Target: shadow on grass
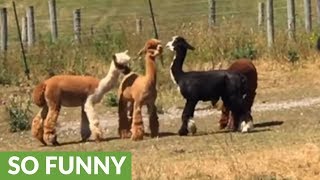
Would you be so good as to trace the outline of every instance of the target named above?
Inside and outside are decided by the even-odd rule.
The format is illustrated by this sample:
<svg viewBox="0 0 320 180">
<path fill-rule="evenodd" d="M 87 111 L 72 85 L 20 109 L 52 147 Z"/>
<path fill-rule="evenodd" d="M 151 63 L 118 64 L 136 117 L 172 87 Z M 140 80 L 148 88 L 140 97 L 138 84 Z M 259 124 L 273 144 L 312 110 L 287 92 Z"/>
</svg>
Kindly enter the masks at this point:
<svg viewBox="0 0 320 180">
<path fill-rule="evenodd" d="M 283 124 L 285 122 L 281 121 L 269 121 L 267 122 L 263 122 L 254 124 L 254 128 L 260 128 L 258 129 L 254 129 L 249 132 L 250 133 L 257 133 L 269 131 L 273 130 L 267 127 L 278 126 L 279 126 Z M 200 132 L 195 135 L 195 136 L 199 136 L 212 134 L 216 134 L 233 133 L 240 133 L 239 131 L 227 130 L 219 130 L 221 131 L 209 132 Z M 259 129 L 262 128 L 264 129 Z"/>
<path fill-rule="evenodd" d="M 90 142 L 97 142 L 94 140 L 89 140 L 85 141 L 77 141 L 63 142 L 58 145 L 60 146 L 69 145 L 82 144 Z M 114 140 L 120 139 L 120 137 L 108 137 L 110 138 L 105 138 L 100 140 L 100 142 L 106 142 Z"/>
<path fill-rule="evenodd" d="M 228 130 L 218 130 L 220 131 L 206 132 L 198 132 L 193 136 L 203 136 L 207 135 L 220 134 L 226 134 L 230 133 L 235 134 L 235 133 L 242 134 L 248 134 L 246 133 L 242 133 L 238 131 Z M 249 132 L 250 133 L 258 133 L 262 132 L 271 131 L 271 129 L 270 128 L 266 128 L 264 129 L 254 129 Z"/>
<path fill-rule="evenodd" d="M 254 124 L 254 128 L 261 128 L 265 127 L 278 126 L 282 125 L 284 122 L 282 121 L 270 121 L 266 122 L 263 122 Z"/>
<path fill-rule="evenodd" d="M 63 142 L 59 144 L 59 146 L 72 145 L 86 143 L 94 143 L 97 141 L 92 140 L 89 140 L 85 141 L 77 141 Z M 159 134 L 159 138 L 163 137 L 176 136 L 178 135 L 176 133 L 168 132 L 160 132 Z M 100 142 L 107 142 L 115 140 L 121 140 L 120 137 L 107 137 L 109 138 L 101 139 Z M 145 134 L 146 137 L 150 137 L 150 134 L 149 133 L 145 133 Z M 128 138 L 126 139 L 131 139 L 129 138 Z"/>
<path fill-rule="evenodd" d="M 267 122 L 263 122 L 254 124 L 254 128 L 264 128 L 262 129 L 254 129 L 249 132 L 250 133 L 258 133 L 262 132 L 271 131 L 271 129 L 266 127 L 279 126 L 281 125 L 285 122 L 281 121 L 271 121 Z M 227 130 L 219 130 L 221 131 L 205 132 L 198 132 L 194 135 L 192 136 L 203 136 L 212 134 L 216 134 L 235 133 L 241 133 L 237 131 Z M 84 142 L 82 141 L 75 141 L 59 143 L 61 144 L 58 146 L 71 145 L 80 144 L 90 142 L 96 142 L 93 140 L 89 140 Z M 169 132 L 160 132 L 159 134 L 159 138 L 166 137 L 174 136 L 178 136 L 178 134 L 177 133 Z M 108 138 L 106 138 L 99 141 L 101 142 L 105 142 L 121 139 L 118 137 L 110 137 Z M 147 137 L 150 137 L 150 133 L 145 133 L 146 138 Z"/>
<path fill-rule="evenodd" d="M 177 133 L 169 132 L 159 132 L 159 138 L 163 137 L 178 136 L 178 134 Z M 150 133 L 145 133 L 145 136 L 150 137 Z"/>
</svg>

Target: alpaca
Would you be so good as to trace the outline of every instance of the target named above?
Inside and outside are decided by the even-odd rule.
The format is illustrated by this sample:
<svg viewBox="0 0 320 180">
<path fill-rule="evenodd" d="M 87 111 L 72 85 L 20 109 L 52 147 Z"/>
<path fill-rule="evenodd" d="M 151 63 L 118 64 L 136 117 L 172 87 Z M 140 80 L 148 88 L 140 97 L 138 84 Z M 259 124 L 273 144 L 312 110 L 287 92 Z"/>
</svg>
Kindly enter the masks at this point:
<svg viewBox="0 0 320 180">
<path fill-rule="evenodd" d="M 139 75 L 135 73 L 131 73 L 124 77 L 120 85 L 118 93 L 119 101 L 118 114 L 119 112 L 119 127 L 118 131 L 121 138 L 128 138 L 130 135 L 130 125 L 131 127 L 131 139 L 135 141 L 138 140 L 142 140 L 144 135 L 144 129 L 141 111 L 143 105 L 147 105 L 149 116 L 149 120 L 151 135 L 152 138 L 158 136 L 159 126 L 157 111 L 155 104 L 155 101 L 157 97 L 156 82 L 156 64 L 155 60 L 158 55 L 162 53 L 162 49 L 161 42 L 156 39 L 149 39 L 146 43 L 143 49 L 138 54 L 146 53 L 145 58 L 145 75 Z M 128 119 L 128 112 L 130 117 Z"/>
<path fill-rule="evenodd" d="M 42 108 L 32 121 L 32 135 L 45 145 L 50 144 L 55 145 L 59 145 L 56 134 L 55 126 L 61 107 L 61 106 L 68 107 L 77 107 L 81 106 L 82 109 L 81 114 L 81 136 L 83 141 L 87 140 L 92 134 L 96 142 L 100 140 L 102 133 L 99 127 L 99 123 L 94 110 L 94 105 L 100 102 L 104 94 L 114 87 L 120 74 L 122 73 L 126 74 L 130 72 L 128 65 L 130 58 L 127 51 L 119 53 L 116 53 L 113 57 L 108 74 L 102 80 L 89 76 L 63 75 L 56 75 L 42 82 L 36 86 L 33 92 L 33 100 L 35 104 Z"/>
<path fill-rule="evenodd" d="M 182 37 L 174 36 L 171 41 L 167 43 L 166 47 L 175 53 L 170 72 L 172 80 L 178 87 L 180 92 L 186 101 L 186 103 L 182 115 L 182 124 L 180 129 L 178 132 L 180 136 L 187 135 L 189 131 L 194 134 L 196 129 L 193 121 L 188 121 L 193 117 L 195 108 L 199 100 L 200 101 L 208 101 L 217 102 L 221 96 L 226 107 L 230 109 L 235 120 L 235 124 L 239 124 L 240 121 L 245 113 L 244 104 L 244 97 L 246 96 L 247 88 L 247 82 L 246 77 L 238 73 L 229 72 L 225 70 L 202 71 L 184 72 L 182 68 L 188 49 L 193 50 L 195 49 Z"/>
<path fill-rule="evenodd" d="M 245 109 L 246 107 L 248 113 L 246 118 L 248 123 L 245 123 L 241 125 L 244 126 L 240 128 L 242 132 L 246 132 L 250 131 L 253 127 L 253 121 L 251 113 L 251 108 L 254 102 L 256 91 L 258 84 L 257 82 L 258 78 L 257 71 L 254 65 L 250 60 L 244 59 L 240 59 L 231 64 L 229 68 L 227 70 L 231 72 L 236 72 L 241 73 L 245 76 L 246 76 L 248 83 L 248 92 L 246 97 L 245 98 Z M 229 117 L 230 112 L 228 108 L 222 106 L 222 109 L 221 118 L 219 122 L 220 124 L 220 128 L 223 129 L 228 126 L 229 128 L 234 129 L 238 127 L 234 127 L 234 126 L 232 117 Z"/>
</svg>

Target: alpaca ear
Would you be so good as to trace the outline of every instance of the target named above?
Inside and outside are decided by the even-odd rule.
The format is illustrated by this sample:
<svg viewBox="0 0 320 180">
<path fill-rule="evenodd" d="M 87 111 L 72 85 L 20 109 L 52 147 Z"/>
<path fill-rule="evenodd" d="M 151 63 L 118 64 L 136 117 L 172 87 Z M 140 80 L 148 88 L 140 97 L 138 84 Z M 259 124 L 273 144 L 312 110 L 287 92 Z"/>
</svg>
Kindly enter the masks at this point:
<svg viewBox="0 0 320 180">
<path fill-rule="evenodd" d="M 186 42 L 187 49 L 191 50 L 195 50 L 195 48 L 188 43 Z"/>
<path fill-rule="evenodd" d="M 143 55 L 141 54 L 147 51 L 146 50 L 144 46 L 138 53 L 138 57 L 139 56 Z"/>
<path fill-rule="evenodd" d="M 127 54 L 128 54 L 128 50 L 125 50 L 124 53 Z"/>
<path fill-rule="evenodd" d="M 149 49 L 147 51 L 148 54 L 149 52 L 151 57 L 155 57 L 159 55 L 160 54 L 159 50 Z"/>
</svg>

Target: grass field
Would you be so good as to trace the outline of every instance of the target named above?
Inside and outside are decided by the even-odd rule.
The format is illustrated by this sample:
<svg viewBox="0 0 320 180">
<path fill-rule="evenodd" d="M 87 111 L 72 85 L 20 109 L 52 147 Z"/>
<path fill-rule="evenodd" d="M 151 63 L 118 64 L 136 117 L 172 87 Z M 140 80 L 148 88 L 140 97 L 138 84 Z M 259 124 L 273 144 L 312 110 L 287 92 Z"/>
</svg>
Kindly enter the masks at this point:
<svg viewBox="0 0 320 180">
<path fill-rule="evenodd" d="M 164 110 L 164 114 L 160 114 L 161 134 L 158 139 L 150 139 L 147 135 L 143 141 L 135 142 L 128 140 L 119 140 L 117 134 L 117 121 L 116 108 L 106 107 L 103 103 L 97 106 L 103 129 L 105 140 L 99 143 L 92 142 L 80 143 L 79 124 L 80 113 L 78 108 L 64 108 L 58 121 L 58 136 L 61 146 L 57 147 L 44 147 L 31 137 L 30 131 L 8 133 L 8 123 L 6 118 L 1 118 L 0 125 L 0 140 L 1 144 L 0 151 L 128 151 L 133 153 L 133 179 L 140 179 L 319 179 L 320 151 L 319 116 L 320 96 L 319 85 L 320 81 L 316 78 L 319 74 L 320 62 L 315 62 L 295 69 L 285 66 L 276 65 L 272 70 L 265 69 L 265 63 L 256 63 L 260 74 L 258 95 L 254 108 L 255 131 L 248 134 L 232 133 L 219 130 L 217 120 L 219 116 L 216 110 L 206 109 L 209 104 L 201 103 L 195 115 L 198 128 L 198 132 L 195 136 L 181 137 L 175 135 L 180 124 L 181 103 Z M 8 97 L 12 92 L 21 93 L 21 88 L 3 87 L 1 97 Z M 6 117 L 4 106 L 0 106 L 1 112 L 1 117 Z M 37 107 L 32 106 L 33 115 L 38 111 Z M 177 95 L 178 103 L 183 100 Z"/>
<path fill-rule="evenodd" d="M 48 72 L 59 74 L 89 74 L 101 78 L 107 73 L 111 55 L 117 51 L 128 49 L 133 57 L 142 46 L 145 40 L 153 36 L 147 1 L 103 0 L 91 0 L 67 1 L 57 0 L 60 38 L 57 43 L 50 42 L 48 20 L 47 1 L 27 0 L 17 2 L 20 18 L 28 5 L 35 5 L 36 24 L 38 43 L 26 52 L 31 72 L 31 81 L 24 77 L 21 56 L 16 42 L 17 38 L 12 14 L 11 1 L 0 0 L 0 7 L 5 6 L 9 8 L 10 47 L 6 57 L 0 55 L 0 151 L 128 151 L 133 153 L 133 179 L 283 179 L 320 179 L 320 123 L 319 119 L 320 97 L 320 54 L 313 48 L 318 32 L 315 24 L 313 34 L 305 34 L 303 28 L 303 1 L 297 1 L 297 42 L 287 42 L 285 0 L 274 1 L 276 32 L 275 47 L 271 49 L 266 48 L 265 32 L 257 29 L 256 22 L 257 6 L 258 0 L 217 1 L 218 17 L 218 26 L 212 29 L 207 28 L 207 1 L 177 0 L 153 0 L 161 40 L 165 43 L 175 34 L 184 35 L 197 50 L 188 54 L 184 69 L 189 70 L 211 69 L 221 61 L 223 69 L 227 67 L 237 55 L 254 55 L 254 62 L 259 74 L 258 90 L 253 112 L 255 131 L 248 134 L 226 132 L 218 129 L 219 112 L 211 108 L 208 103 L 200 103 L 195 115 L 198 132 L 195 136 L 179 137 L 176 133 L 180 125 L 180 117 L 184 101 L 169 77 L 169 68 L 173 54 L 164 51 L 164 66 L 158 65 L 158 105 L 161 127 L 161 136 L 156 139 L 151 139 L 147 136 L 140 142 L 118 139 L 117 130 L 117 109 L 106 105 L 107 97 L 97 107 L 104 132 L 105 140 L 99 143 L 92 142 L 80 143 L 79 125 L 80 113 L 78 108 L 63 108 L 58 121 L 58 139 L 62 145 L 58 147 L 44 147 L 31 137 L 30 131 L 9 133 L 8 113 L 6 109 L 12 96 L 22 97 L 21 103 L 27 102 L 34 85 L 48 76 Z M 72 11 L 77 8 L 81 8 L 83 17 L 83 41 L 81 45 L 72 44 Z M 142 34 L 135 34 L 135 17 L 142 17 L 144 26 Z M 135 61 L 130 64 L 134 71 L 144 72 L 143 61 Z M 40 108 L 32 104 L 30 108 L 30 121 Z M 94 35 L 89 37 L 90 27 L 94 27 Z M 315 0 L 313 0 L 313 13 L 315 18 Z M 116 87 L 112 92 L 116 92 Z"/>
</svg>

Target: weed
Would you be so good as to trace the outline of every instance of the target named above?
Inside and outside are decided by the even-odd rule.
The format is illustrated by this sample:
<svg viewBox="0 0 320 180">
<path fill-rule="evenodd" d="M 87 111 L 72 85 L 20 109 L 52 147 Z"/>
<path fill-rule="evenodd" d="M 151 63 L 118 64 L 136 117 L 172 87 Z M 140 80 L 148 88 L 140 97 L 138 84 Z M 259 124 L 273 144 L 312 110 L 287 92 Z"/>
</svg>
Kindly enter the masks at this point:
<svg viewBox="0 0 320 180">
<path fill-rule="evenodd" d="M 4 85 L 7 84 L 8 84 L 8 85 L 12 83 L 12 77 L 8 72 L 6 69 L 1 69 L 0 72 L 0 84 Z"/>
<path fill-rule="evenodd" d="M 319 49 L 319 42 L 318 44 L 319 38 L 320 38 L 318 33 L 314 32 L 309 36 L 309 44 L 311 44 L 311 47 L 314 47 L 315 44 L 317 46 L 315 47 Z"/>
<path fill-rule="evenodd" d="M 287 57 L 289 62 L 293 63 L 292 64 L 296 63 L 299 59 L 299 57 L 298 53 L 294 50 L 289 50 L 288 53 L 288 57 Z"/>
<path fill-rule="evenodd" d="M 116 107 L 118 105 L 118 101 L 116 93 L 112 92 L 111 92 L 106 95 L 105 104 L 108 106 L 112 107 Z"/>
<path fill-rule="evenodd" d="M 26 99 L 21 96 L 16 95 L 12 95 L 9 99 L 9 102 L 7 106 L 6 104 L 6 110 L 9 116 L 10 133 L 11 132 L 15 132 L 22 131 L 30 129 L 30 122 L 29 122 L 31 111 L 30 106 L 31 108 L 31 102 L 30 98 Z"/>
</svg>

